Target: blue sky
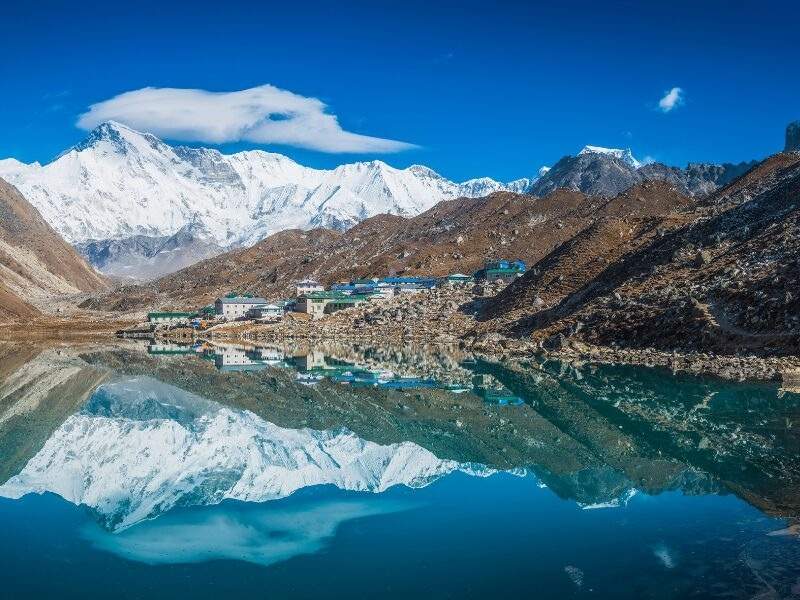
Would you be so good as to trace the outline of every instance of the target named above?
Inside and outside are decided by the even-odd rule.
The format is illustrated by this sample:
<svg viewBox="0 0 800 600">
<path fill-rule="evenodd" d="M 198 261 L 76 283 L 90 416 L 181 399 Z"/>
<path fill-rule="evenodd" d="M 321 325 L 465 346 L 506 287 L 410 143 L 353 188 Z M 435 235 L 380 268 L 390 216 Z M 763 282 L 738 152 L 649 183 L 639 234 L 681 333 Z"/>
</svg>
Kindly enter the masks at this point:
<svg viewBox="0 0 800 600">
<path fill-rule="evenodd" d="M 218 146 L 225 151 L 259 147 L 284 153 L 307 165 L 326 167 L 354 160 L 379 158 L 399 167 L 422 162 L 454 180 L 484 175 L 506 180 L 528 175 L 587 144 L 632 148 L 635 155 L 681 165 L 689 161 L 737 161 L 762 157 L 782 148 L 784 125 L 800 116 L 797 37 L 798 3 L 668 2 L 451 2 L 233 2 L 150 3 L 146 0 L 135 3 L 52 2 L 18 3 L 5 7 L 0 45 L 0 157 L 47 161 L 86 135 L 75 124 L 91 105 L 146 87 L 232 92 L 269 84 L 303 99 L 318 99 L 325 104 L 324 113 L 311 109 L 310 119 L 332 113 L 344 132 L 415 145 L 410 149 L 382 142 L 348 145 L 337 138 L 322 151 L 297 142 L 297 130 L 283 144 L 225 140 Z M 681 88 L 681 102 L 666 113 L 657 103 L 673 87 Z M 197 129 L 209 126 L 206 112 Z"/>
</svg>

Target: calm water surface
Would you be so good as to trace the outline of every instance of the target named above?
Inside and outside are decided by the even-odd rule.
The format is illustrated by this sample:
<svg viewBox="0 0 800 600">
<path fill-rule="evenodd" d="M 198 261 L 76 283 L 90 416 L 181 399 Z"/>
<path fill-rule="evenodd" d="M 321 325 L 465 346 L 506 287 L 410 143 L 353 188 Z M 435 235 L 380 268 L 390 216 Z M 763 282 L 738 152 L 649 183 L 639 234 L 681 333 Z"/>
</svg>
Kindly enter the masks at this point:
<svg viewBox="0 0 800 600">
<path fill-rule="evenodd" d="M 481 362 L 468 355 L 410 348 L 127 345 L 106 347 L 0 347 L 0 598 L 219 598 L 233 595 L 280 598 L 474 598 L 497 597 L 576 598 L 800 598 L 800 435 L 800 393 L 770 385 L 735 384 L 673 375 L 662 370 L 536 362 L 521 368 Z"/>
</svg>

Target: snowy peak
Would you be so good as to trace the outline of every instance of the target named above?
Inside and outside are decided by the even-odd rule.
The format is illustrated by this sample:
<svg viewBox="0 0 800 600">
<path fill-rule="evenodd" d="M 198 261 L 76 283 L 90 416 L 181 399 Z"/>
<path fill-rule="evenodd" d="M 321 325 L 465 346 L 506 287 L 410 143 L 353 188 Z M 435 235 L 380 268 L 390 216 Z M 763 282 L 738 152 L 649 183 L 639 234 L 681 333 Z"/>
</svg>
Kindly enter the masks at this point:
<svg viewBox="0 0 800 600">
<path fill-rule="evenodd" d="M 124 154 L 132 150 L 147 147 L 157 151 L 162 151 L 166 145 L 153 135 L 139 132 L 115 121 L 108 121 L 99 125 L 89 132 L 86 138 L 68 150 L 65 154 L 73 150 L 79 152 L 97 149 L 102 149 L 120 154 Z"/>
<path fill-rule="evenodd" d="M 92 241 L 123 240 L 138 236 L 160 237 L 173 235 L 191 221 L 202 225 L 213 244 L 225 248 L 254 244 L 269 235 L 286 229 L 331 226 L 344 229 L 381 212 L 412 217 L 447 199 L 481 196 L 500 190 L 519 189 L 485 178 L 459 183 L 448 180 L 427 167 L 417 165 L 399 170 L 379 160 L 345 164 L 330 170 L 307 168 L 284 156 L 258 150 L 227 154 L 214 149 L 172 146 L 147 133 L 141 133 L 119 123 L 106 122 L 93 129 L 84 140 L 47 165 L 28 165 L 9 160 L 0 162 L 0 172 L 23 193 L 61 235 L 75 245 Z"/>
<path fill-rule="evenodd" d="M 615 149 L 589 145 L 587 145 L 580 151 L 578 155 L 595 154 L 611 155 L 621 160 L 637 170 L 643 164 L 635 158 L 629 148 L 623 149 Z"/>
<path fill-rule="evenodd" d="M 406 169 L 407 171 L 417 176 L 421 177 L 425 177 L 435 179 L 444 179 L 442 176 L 432 169 L 423 165 L 412 165 Z"/>
</svg>

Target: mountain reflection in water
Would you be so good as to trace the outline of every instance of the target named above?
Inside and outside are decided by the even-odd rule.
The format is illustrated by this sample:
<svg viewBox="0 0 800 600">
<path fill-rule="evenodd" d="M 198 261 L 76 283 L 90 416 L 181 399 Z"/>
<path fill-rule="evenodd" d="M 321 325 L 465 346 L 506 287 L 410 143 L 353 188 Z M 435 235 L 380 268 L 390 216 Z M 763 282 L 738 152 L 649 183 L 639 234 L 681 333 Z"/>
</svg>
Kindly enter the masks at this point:
<svg viewBox="0 0 800 600">
<path fill-rule="evenodd" d="M 536 507 L 553 499 L 592 514 L 636 514 L 655 501 L 672 507 L 676 491 L 684 498 L 708 498 L 728 510 L 756 509 L 769 520 L 750 522 L 739 512 L 717 534 L 716 552 L 734 552 L 721 540 L 746 538 L 738 559 L 756 573 L 737 585 L 749 594 L 763 591 L 764 569 L 778 566 L 772 588 L 791 593 L 795 575 L 791 567 L 800 508 L 800 439 L 797 434 L 800 394 L 768 384 L 740 384 L 674 375 L 662 370 L 535 361 L 525 365 L 487 362 L 454 350 L 326 345 L 313 347 L 153 344 L 148 348 L 127 344 L 105 348 L 0 348 L 0 497 L 23 502 L 28 494 L 50 493 L 89 510 L 94 521 L 81 527 L 81 537 L 96 549 L 145 564 L 193 563 L 226 558 L 266 566 L 328 548 L 345 524 L 394 517 L 407 525 L 439 506 L 435 489 L 460 489 L 449 510 L 455 514 L 498 494 L 497 519 L 523 492 Z M 646 550 L 662 569 L 681 571 L 688 549 L 676 549 L 677 541 L 654 540 Z M 561 575 L 574 590 L 582 587 L 588 569 L 564 564 Z M 664 508 L 664 526 L 680 528 L 680 514 Z M 565 540 L 580 534 L 571 521 L 562 521 Z M 770 555 L 754 566 L 755 548 Z M 522 518 L 538 523 L 536 510 Z"/>
<path fill-rule="evenodd" d="M 52 492 L 75 504 L 92 507 L 108 529 L 121 530 L 164 513 L 177 506 L 212 505 L 227 499 L 261 502 L 283 498 L 304 487 L 329 484 L 345 490 L 381 492 L 394 485 L 422 487 L 455 470 L 485 477 L 494 471 L 482 466 L 439 459 L 427 450 L 411 442 L 383 445 L 361 439 L 348 430 L 285 429 L 268 422 L 249 411 L 229 408 L 148 377 L 132 377 L 101 385 L 81 411 L 67 418 L 20 473 L 0 487 L 0 496 L 18 498 L 28 493 Z"/>
</svg>

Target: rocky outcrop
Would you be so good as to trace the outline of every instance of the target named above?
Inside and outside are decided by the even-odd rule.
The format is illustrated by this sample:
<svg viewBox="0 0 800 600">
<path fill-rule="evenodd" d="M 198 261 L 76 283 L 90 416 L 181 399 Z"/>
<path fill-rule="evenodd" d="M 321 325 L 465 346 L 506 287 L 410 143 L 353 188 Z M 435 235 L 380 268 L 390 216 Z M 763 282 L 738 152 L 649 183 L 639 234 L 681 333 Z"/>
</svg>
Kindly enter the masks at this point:
<svg viewBox="0 0 800 600">
<path fill-rule="evenodd" d="M 653 163 L 645 165 L 638 170 L 639 175 L 645 180 L 653 181 L 658 180 L 666 181 L 684 194 L 694 197 L 703 198 L 711 194 L 743 174 L 756 165 L 756 161 L 735 164 L 727 163 L 720 165 L 701 163 L 689 163 L 685 169 L 670 167 L 660 163 Z"/>
<path fill-rule="evenodd" d="M 608 197 L 614 196 L 633 186 L 641 180 L 635 167 L 621 158 L 614 155 L 591 152 L 572 156 L 567 156 L 558 161 L 552 168 L 531 187 L 530 193 L 539 197 L 545 196 L 560 188 L 580 191 L 588 195 Z"/>
<path fill-rule="evenodd" d="M 699 198 L 704 198 L 738 177 L 757 164 L 756 161 L 735 164 L 727 163 L 719 165 L 704 163 L 689 163 L 686 169 L 652 162 L 641 166 L 636 162 L 610 153 L 590 152 L 563 158 L 530 187 L 529 193 L 541 197 L 561 188 L 579 191 L 591 196 L 613 197 L 625 192 L 633 186 L 648 181 L 664 181 L 684 195 Z"/>
<path fill-rule="evenodd" d="M 786 152 L 796 151 L 800 151 L 800 121 L 794 121 L 788 125 L 786 130 L 785 149 Z"/>
</svg>

